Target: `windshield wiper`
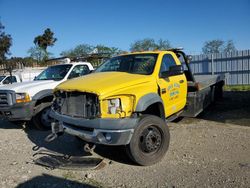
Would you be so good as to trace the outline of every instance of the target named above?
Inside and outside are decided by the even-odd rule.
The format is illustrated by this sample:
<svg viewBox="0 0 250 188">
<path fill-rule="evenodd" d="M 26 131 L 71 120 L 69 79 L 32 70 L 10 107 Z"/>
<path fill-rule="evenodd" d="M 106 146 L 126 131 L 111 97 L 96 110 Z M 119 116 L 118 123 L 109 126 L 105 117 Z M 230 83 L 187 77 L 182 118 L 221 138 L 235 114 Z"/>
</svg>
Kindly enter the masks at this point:
<svg viewBox="0 0 250 188">
<path fill-rule="evenodd" d="M 64 78 L 55 78 L 51 80 L 58 81 L 59 81 L 63 79 Z"/>
</svg>

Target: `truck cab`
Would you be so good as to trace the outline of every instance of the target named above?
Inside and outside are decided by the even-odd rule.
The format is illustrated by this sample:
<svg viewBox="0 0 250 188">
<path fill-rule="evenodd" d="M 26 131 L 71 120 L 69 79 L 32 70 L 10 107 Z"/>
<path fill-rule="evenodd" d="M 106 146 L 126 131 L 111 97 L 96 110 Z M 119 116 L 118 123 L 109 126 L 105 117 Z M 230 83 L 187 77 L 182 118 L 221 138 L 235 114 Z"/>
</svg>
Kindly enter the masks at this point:
<svg viewBox="0 0 250 188">
<path fill-rule="evenodd" d="M 64 132 L 78 137 L 87 142 L 97 144 L 125 146 L 127 154 L 132 160 L 141 165 L 151 165 L 160 161 L 168 149 L 170 137 L 167 120 L 172 120 L 190 109 L 193 110 L 193 105 L 196 105 L 197 99 L 200 106 L 196 109 L 191 114 L 198 112 L 206 103 L 211 97 L 211 92 L 220 79 L 216 78 L 211 80 L 217 80 L 212 84 L 208 84 L 199 90 L 200 83 L 196 82 L 188 64 L 189 60 L 185 53 L 178 49 L 172 49 L 164 51 L 156 51 L 136 52 L 120 55 L 112 58 L 104 63 L 91 74 L 86 76 L 67 81 L 57 86 L 54 91 L 55 98 L 50 115 L 53 119 L 52 124 L 52 135 L 48 136 L 54 139 L 58 134 Z"/>
<path fill-rule="evenodd" d="M 72 79 L 89 73 L 93 71 L 93 67 L 90 63 L 86 62 L 70 62 L 70 59 L 60 64 L 54 65 L 49 67 L 40 73 L 34 80 L 34 81 L 18 83 L 7 85 L 0 88 L 0 115 L 6 118 L 10 121 L 31 121 L 37 128 L 42 129 L 50 129 L 50 119 L 48 115 L 49 113 L 51 104 L 53 100 L 53 95 L 52 91 L 57 85 L 69 79 Z"/>
<path fill-rule="evenodd" d="M 18 82 L 21 82 L 20 77 L 17 75 L 10 75 L 12 76 L 8 75 L 4 75 L 0 76 L 0 87 L 4 85 L 10 84 Z"/>
</svg>

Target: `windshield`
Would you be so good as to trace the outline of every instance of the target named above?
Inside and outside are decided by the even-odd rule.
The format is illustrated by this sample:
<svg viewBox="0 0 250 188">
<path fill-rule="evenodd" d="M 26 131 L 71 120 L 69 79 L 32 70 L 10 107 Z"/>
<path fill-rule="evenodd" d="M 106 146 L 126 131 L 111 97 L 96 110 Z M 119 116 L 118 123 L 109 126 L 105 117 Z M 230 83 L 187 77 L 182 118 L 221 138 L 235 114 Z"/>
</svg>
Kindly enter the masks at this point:
<svg viewBox="0 0 250 188">
<path fill-rule="evenodd" d="M 7 76 L 0 76 L 0 83 L 5 77 Z"/>
<path fill-rule="evenodd" d="M 64 78 L 72 66 L 73 65 L 67 64 L 65 65 L 58 65 L 49 67 L 46 69 L 35 78 L 35 80 L 57 80 L 55 81 L 62 80 Z"/>
<path fill-rule="evenodd" d="M 140 74 L 147 75 L 152 74 L 154 69 L 158 54 L 135 54 L 131 55 L 127 55 L 115 57 L 108 60 L 104 63 L 98 68 L 97 68 L 95 72 L 108 72 L 112 71 L 121 72 L 125 72 L 135 74 Z"/>
</svg>

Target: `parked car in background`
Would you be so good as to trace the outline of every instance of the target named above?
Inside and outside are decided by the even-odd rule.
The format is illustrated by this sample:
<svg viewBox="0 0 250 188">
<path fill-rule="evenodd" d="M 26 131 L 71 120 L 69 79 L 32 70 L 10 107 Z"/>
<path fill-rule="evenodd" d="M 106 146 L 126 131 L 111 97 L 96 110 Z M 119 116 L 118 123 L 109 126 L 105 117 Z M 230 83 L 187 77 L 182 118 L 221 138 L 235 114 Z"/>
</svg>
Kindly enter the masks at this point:
<svg viewBox="0 0 250 188">
<path fill-rule="evenodd" d="M 19 76 L 17 75 L 11 75 L 13 76 L 7 75 L 0 75 L 0 86 L 1 86 L 14 83 L 19 82 L 21 82 L 21 80 Z"/>
<path fill-rule="evenodd" d="M 30 67 L 26 67 L 28 68 L 20 69 L 13 70 L 13 74 L 18 75 L 20 79 L 22 82 L 33 81 L 35 78 L 37 76 L 44 70 L 48 67 L 36 67 L 32 68 Z"/>
<path fill-rule="evenodd" d="M 93 70 L 93 66 L 87 62 L 72 62 L 68 59 L 65 63 L 52 66 L 49 67 L 39 74 L 33 81 L 20 83 L 11 84 L 4 86 L 0 87 L 0 115 L 6 118 L 10 121 L 31 121 L 37 128 L 41 129 L 45 129 L 50 128 L 50 119 L 48 115 L 50 111 L 50 107 L 53 100 L 53 96 L 52 92 L 55 87 L 66 80 L 85 75 L 89 73 Z"/>
<path fill-rule="evenodd" d="M 33 81 L 37 75 L 38 76 L 46 67 L 37 67 L 35 68 L 30 68 L 18 69 L 12 70 L 12 74 L 10 76 L 10 73 L 6 74 L 0 75 L 0 86 L 21 82 Z"/>
</svg>

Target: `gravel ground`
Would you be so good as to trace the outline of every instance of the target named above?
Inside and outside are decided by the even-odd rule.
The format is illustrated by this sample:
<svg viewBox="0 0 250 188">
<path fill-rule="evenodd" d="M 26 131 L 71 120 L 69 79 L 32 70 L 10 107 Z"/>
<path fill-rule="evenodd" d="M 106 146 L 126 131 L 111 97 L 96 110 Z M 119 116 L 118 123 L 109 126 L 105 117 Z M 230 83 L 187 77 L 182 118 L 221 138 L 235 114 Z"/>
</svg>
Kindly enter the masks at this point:
<svg viewBox="0 0 250 188">
<path fill-rule="evenodd" d="M 226 92 L 223 100 L 209 107 L 206 111 L 196 118 L 184 118 L 177 123 L 169 123 L 171 138 L 170 148 L 163 160 L 159 163 L 155 165 L 147 167 L 141 167 L 131 163 L 125 155 L 122 148 L 112 147 L 97 147 L 94 154 L 103 157 L 106 164 L 107 165 L 99 170 L 63 170 L 57 169 L 51 170 L 34 164 L 33 161 L 38 156 L 32 156 L 43 150 L 48 150 L 64 154 L 76 156 L 80 156 L 84 155 L 83 148 L 78 140 L 68 135 L 64 135 L 51 143 L 45 143 L 44 138 L 50 133 L 29 128 L 23 128 L 10 123 L 6 121 L 0 120 L 0 188 L 19 187 L 250 187 L 250 92 Z"/>
</svg>

